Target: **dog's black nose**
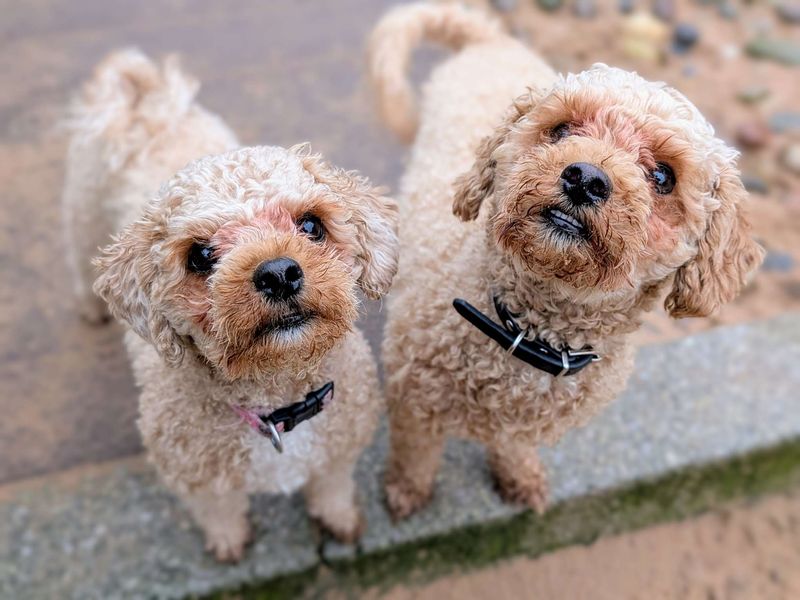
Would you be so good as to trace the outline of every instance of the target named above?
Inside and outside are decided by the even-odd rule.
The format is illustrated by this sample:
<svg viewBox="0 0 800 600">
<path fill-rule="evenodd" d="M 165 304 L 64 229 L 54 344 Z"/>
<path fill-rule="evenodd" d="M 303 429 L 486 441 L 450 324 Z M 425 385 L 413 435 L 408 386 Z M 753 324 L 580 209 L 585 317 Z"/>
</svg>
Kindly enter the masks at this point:
<svg viewBox="0 0 800 600">
<path fill-rule="evenodd" d="M 253 274 L 253 281 L 256 288 L 269 299 L 276 300 L 286 300 L 297 294 L 302 288 L 304 277 L 300 266 L 293 258 L 281 257 L 265 261 L 258 265 Z"/>
<path fill-rule="evenodd" d="M 575 163 L 566 167 L 561 175 L 562 187 L 565 194 L 575 205 L 590 204 L 596 204 L 608 199 L 611 192 L 611 182 L 603 171 L 595 166 L 587 163 Z"/>
</svg>

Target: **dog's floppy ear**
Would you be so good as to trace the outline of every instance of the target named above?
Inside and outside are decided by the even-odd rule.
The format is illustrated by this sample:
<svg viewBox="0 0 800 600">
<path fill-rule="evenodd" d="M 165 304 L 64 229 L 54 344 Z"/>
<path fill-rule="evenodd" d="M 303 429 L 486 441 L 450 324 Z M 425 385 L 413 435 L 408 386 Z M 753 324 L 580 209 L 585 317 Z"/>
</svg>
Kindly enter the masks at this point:
<svg viewBox="0 0 800 600">
<path fill-rule="evenodd" d="M 388 292 L 398 267 L 399 244 L 397 236 L 397 205 L 393 200 L 382 195 L 379 189 L 372 188 L 362 179 L 356 187 L 361 193 L 352 196 L 352 219 L 357 228 L 361 251 L 357 258 L 362 270 L 358 279 L 360 287 L 368 297 L 375 299 L 380 298 Z"/>
<path fill-rule="evenodd" d="M 397 233 L 398 211 L 396 202 L 392 199 L 384 196 L 381 188 L 373 187 L 367 179 L 351 172 L 336 168 L 323 161 L 320 156 L 311 153 L 307 145 L 301 145 L 290 149 L 302 159 L 305 167 L 319 182 L 325 184 L 340 196 L 346 204 L 350 214 L 349 221 L 356 227 L 356 240 L 355 261 L 358 269 L 357 282 L 367 297 L 374 299 L 380 298 L 389 291 L 398 266 L 399 244 Z"/>
<path fill-rule="evenodd" d="M 509 133 L 515 124 L 532 109 L 534 104 L 533 93 L 529 92 L 515 99 L 511 107 L 507 112 L 502 122 L 493 133 L 482 140 L 476 152 L 476 158 L 470 170 L 456 179 L 454 187 L 453 213 L 464 221 L 474 220 L 478 215 L 482 201 L 493 192 L 497 160 L 495 153 L 506 140 Z"/>
<path fill-rule="evenodd" d="M 720 205 L 710 216 L 704 235 L 699 241 L 697 254 L 676 271 L 672 290 L 665 300 L 665 308 L 672 317 L 702 317 L 710 315 L 723 304 L 733 299 L 745 284 L 749 274 L 760 265 L 765 251 L 753 240 L 749 232 L 750 228 L 743 214 L 741 205 L 748 195 L 734 167 L 726 167 L 721 173 L 714 194 Z"/>
<path fill-rule="evenodd" d="M 93 286 L 94 291 L 107 302 L 113 316 L 127 323 L 135 333 L 152 344 L 167 363 L 173 366 L 179 365 L 183 359 L 184 344 L 164 315 L 153 307 L 154 296 L 157 292 L 157 267 L 153 259 L 154 246 L 159 242 L 161 224 L 154 210 L 148 209 L 144 217 L 125 228 L 94 262 L 100 273 Z"/>
</svg>

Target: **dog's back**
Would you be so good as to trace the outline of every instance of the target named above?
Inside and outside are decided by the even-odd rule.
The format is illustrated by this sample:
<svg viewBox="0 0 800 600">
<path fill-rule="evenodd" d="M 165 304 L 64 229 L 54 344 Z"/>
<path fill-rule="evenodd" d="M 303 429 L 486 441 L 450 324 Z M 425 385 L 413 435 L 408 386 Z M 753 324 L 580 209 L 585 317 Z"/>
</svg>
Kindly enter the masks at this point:
<svg viewBox="0 0 800 600">
<path fill-rule="evenodd" d="M 106 316 L 105 305 L 90 292 L 94 274 L 91 262 L 99 247 L 109 243 L 111 235 L 138 217 L 143 204 L 153 196 L 161 184 L 190 161 L 208 154 L 223 152 L 238 145 L 235 136 L 221 120 L 195 103 L 194 99 L 199 87 L 196 81 L 182 72 L 175 58 L 169 58 L 160 66 L 137 50 L 127 49 L 112 54 L 100 63 L 73 102 L 66 125 L 70 133 L 63 202 L 69 260 L 80 310 L 89 321 L 99 321 Z"/>
</svg>

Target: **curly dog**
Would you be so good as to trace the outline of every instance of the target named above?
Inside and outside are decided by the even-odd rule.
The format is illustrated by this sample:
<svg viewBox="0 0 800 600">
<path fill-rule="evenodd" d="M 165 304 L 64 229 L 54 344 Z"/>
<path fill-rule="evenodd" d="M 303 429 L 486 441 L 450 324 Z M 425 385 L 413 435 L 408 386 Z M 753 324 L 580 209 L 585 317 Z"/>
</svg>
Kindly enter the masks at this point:
<svg viewBox="0 0 800 600">
<path fill-rule="evenodd" d="M 539 57 L 481 13 L 454 5 L 410 4 L 389 12 L 372 33 L 369 50 L 370 76 L 384 120 L 403 139 L 414 142 L 400 191 L 401 257 L 397 280 L 390 299 L 384 346 L 391 431 L 391 451 L 385 484 L 389 508 L 400 519 L 425 504 L 430 497 L 446 435 L 470 438 L 486 444 L 493 473 L 502 497 L 543 511 L 546 499 L 546 476 L 536 454 L 537 445 L 556 442 L 568 429 L 582 424 L 622 391 L 634 365 L 629 334 L 640 326 L 642 315 L 666 295 L 665 307 L 673 317 L 704 316 L 733 298 L 762 259 L 762 250 L 751 238 L 740 207 L 746 196 L 735 163 L 737 153 L 715 136 L 712 127 L 683 95 L 662 83 L 651 83 L 632 73 L 600 64 L 578 74 L 558 75 Z M 412 51 L 425 38 L 458 51 L 435 69 L 424 87 L 419 111 L 406 73 Z"/>
</svg>

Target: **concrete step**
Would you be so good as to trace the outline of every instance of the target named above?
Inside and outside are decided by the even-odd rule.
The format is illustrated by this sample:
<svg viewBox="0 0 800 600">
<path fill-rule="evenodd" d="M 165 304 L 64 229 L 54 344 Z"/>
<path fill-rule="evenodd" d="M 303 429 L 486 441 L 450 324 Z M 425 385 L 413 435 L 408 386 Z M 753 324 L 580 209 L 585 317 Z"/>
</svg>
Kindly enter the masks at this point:
<svg viewBox="0 0 800 600">
<path fill-rule="evenodd" d="M 335 586 L 359 587 L 392 582 L 402 577 L 420 578 L 521 553 L 535 555 L 564 545 L 590 541 L 598 536 L 695 513 L 735 497 L 779 489 L 800 479 L 800 315 L 788 315 L 769 321 L 719 329 L 672 343 L 641 348 L 629 390 L 586 428 L 569 433 L 559 445 L 542 453 L 551 475 L 552 507 L 543 518 L 502 503 L 494 492 L 482 449 L 470 443 L 451 442 L 431 506 L 401 524 L 391 524 L 381 502 L 380 481 L 386 450 L 385 427 L 361 461 L 358 472 L 369 525 L 358 549 L 326 541 L 308 524 L 300 497 L 258 497 L 253 508 L 256 538 L 244 562 L 234 566 L 219 565 L 203 552 L 202 538 L 181 506 L 162 488 L 141 457 L 0 488 L 0 598 L 51 598 L 180 597 L 238 590 L 246 597 L 290 597 Z"/>
</svg>

